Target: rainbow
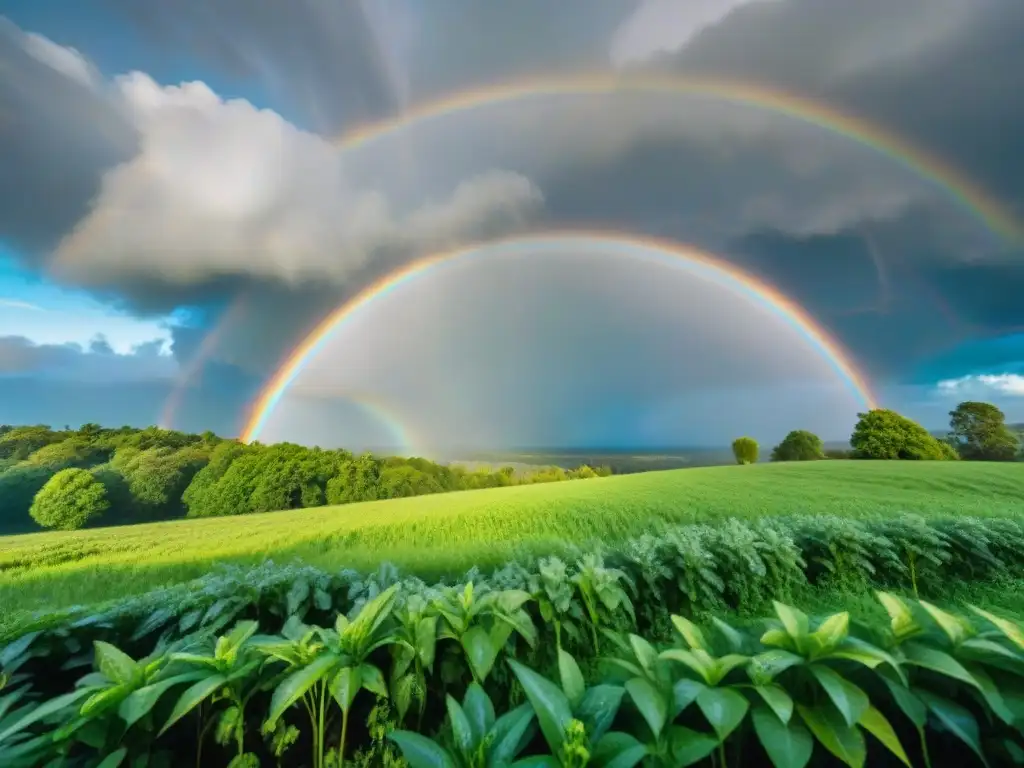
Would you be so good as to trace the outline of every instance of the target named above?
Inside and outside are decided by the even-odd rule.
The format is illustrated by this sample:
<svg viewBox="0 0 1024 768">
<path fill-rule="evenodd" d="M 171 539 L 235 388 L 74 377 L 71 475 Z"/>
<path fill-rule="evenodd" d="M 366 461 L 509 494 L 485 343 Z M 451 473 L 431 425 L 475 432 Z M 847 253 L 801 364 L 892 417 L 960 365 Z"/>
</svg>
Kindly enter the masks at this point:
<svg viewBox="0 0 1024 768">
<path fill-rule="evenodd" d="M 551 79 L 512 82 L 459 92 L 411 109 L 397 117 L 369 124 L 346 133 L 334 141 L 343 150 L 353 150 L 415 124 L 500 104 L 540 97 L 624 93 L 649 93 L 709 97 L 723 102 L 744 105 L 783 115 L 843 136 L 895 161 L 942 191 L 955 202 L 978 218 L 993 232 L 1011 241 L 1024 239 L 1024 227 L 1006 207 L 956 168 L 886 129 L 833 107 L 777 88 L 722 78 L 686 76 L 622 76 L 593 74 Z"/>
<path fill-rule="evenodd" d="M 794 327 L 804 338 L 831 366 L 866 410 L 876 409 L 877 402 L 865 377 L 848 354 L 804 309 L 772 286 L 733 265 L 689 246 L 666 240 L 587 230 L 583 231 L 560 231 L 489 241 L 423 257 L 380 278 L 325 317 L 288 356 L 264 387 L 251 408 L 249 418 L 240 438 L 244 443 L 257 439 L 283 395 L 309 361 L 315 357 L 330 337 L 361 309 L 406 283 L 441 264 L 476 255 L 503 250 L 523 250 L 569 245 L 583 249 L 621 252 L 630 256 L 644 255 L 668 257 L 756 302 L 768 307 Z"/>
</svg>

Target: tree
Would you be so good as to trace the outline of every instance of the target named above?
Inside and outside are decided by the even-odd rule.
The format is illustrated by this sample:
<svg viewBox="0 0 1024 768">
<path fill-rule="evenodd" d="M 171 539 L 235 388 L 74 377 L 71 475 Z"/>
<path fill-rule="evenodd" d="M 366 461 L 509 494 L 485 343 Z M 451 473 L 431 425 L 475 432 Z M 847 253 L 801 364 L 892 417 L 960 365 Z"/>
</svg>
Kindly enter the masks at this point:
<svg viewBox="0 0 1024 768">
<path fill-rule="evenodd" d="M 948 439 L 961 457 L 966 460 L 991 461 L 1014 461 L 1018 450 L 1018 439 L 1005 424 L 1005 416 L 999 408 L 990 403 L 967 401 L 959 404 L 956 409 L 950 412 L 950 420 L 951 431 Z"/>
<path fill-rule="evenodd" d="M 30 514 L 42 527 L 70 530 L 82 528 L 85 524 L 101 515 L 109 506 L 105 488 L 89 471 L 76 468 L 69 468 L 56 473 L 37 494 L 30 510 Z"/>
<path fill-rule="evenodd" d="M 950 460 L 958 458 L 952 447 L 933 436 L 919 424 L 894 411 L 886 409 L 876 409 L 866 413 L 858 414 L 859 420 L 850 439 L 854 458 L 862 459 L 907 460 Z"/>
<path fill-rule="evenodd" d="M 759 445 L 755 439 L 748 437 L 740 437 L 733 441 L 732 448 L 737 464 L 751 464 L 757 462 L 759 455 Z"/>
<path fill-rule="evenodd" d="M 818 460 L 824 458 L 824 449 L 822 440 L 815 434 L 805 430 L 793 430 L 772 450 L 771 461 L 799 461 Z"/>
</svg>

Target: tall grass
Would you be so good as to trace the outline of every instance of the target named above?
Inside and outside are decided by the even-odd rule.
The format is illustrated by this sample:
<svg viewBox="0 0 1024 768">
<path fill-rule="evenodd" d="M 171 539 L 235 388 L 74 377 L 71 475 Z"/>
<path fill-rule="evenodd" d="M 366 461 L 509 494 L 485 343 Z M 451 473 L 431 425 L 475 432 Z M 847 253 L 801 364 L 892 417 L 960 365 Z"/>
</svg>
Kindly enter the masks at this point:
<svg viewBox="0 0 1024 768">
<path fill-rule="evenodd" d="M 832 514 L 853 518 L 906 511 L 924 516 L 985 515 L 1011 516 L 1024 514 L 1024 473 L 1019 466 L 975 463 L 835 462 L 686 469 L 555 484 L 471 491 L 325 508 L 59 533 L 31 534 L 0 539 L 0 611 L 7 612 L 93 603 L 203 576 L 216 563 L 256 564 L 271 558 L 280 563 L 295 558 L 315 565 L 371 570 L 384 559 L 427 577 L 439 577 L 475 566 L 497 566 L 522 552 L 556 552 L 569 543 L 597 540 L 614 541 L 649 529 L 654 521 L 705 522 L 728 517 L 751 518 L 776 515 Z"/>
</svg>

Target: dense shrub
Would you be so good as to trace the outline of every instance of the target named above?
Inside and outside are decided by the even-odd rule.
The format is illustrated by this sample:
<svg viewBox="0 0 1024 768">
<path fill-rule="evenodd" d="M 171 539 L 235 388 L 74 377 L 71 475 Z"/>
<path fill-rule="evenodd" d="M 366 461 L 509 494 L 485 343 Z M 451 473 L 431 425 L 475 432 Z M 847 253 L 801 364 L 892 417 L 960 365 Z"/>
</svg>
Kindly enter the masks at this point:
<svg viewBox="0 0 1024 768">
<path fill-rule="evenodd" d="M 732 448 L 735 459 L 737 463 L 742 465 L 756 463 L 759 456 L 759 447 L 757 441 L 749 437 L 740 437 L 733 441 Z"/>
<path fill-rule="evenodd" d="M 859 420 L 850 439 L 854 457 L 859 459 L 950 460 L 959 458 L 951 446 L 933 436 L 919 424 L 891 410 L 877 409 L 859 415 Z"/>
<path fill-rule="evenodd" d="M 823 444 L 820 437 L 806 430 L 793 430 L 772 450 L 771 461 L 798 461 L 819 460 L 825 457 Z"/>
<path fill-rule="evenodd" d="M 88 470 L 71 468 L 62 470 L 53 476 L 37 494 L 30 510 L 31 517 L 43 527 L 70 530 L 81 528 L 101 515 L 110 506 L 104 487 Z"/>
</svg>

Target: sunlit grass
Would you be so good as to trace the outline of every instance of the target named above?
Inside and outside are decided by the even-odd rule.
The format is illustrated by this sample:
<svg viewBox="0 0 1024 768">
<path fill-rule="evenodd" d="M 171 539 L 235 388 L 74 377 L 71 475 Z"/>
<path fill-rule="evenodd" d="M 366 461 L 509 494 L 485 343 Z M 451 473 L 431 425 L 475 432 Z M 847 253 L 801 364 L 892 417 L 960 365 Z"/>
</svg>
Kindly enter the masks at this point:
<svg viewBox="0 0 1024 768">
<path fill-rule="evenodd" d="M 454 493 L 315 509 L 0 538 L 0 613 L 91 603 L 201 576 L 217 563 L 257 563 L 270 558 L 280 563 L 297 557 L 315 565 L 368 570 L 386 560 L 429 577 L 504 563 L 519 550 L 553 551 L 566 542 L 581 544 L 594 539 L 614 540 L 645 530 L 656 520 L 703 522 L 728 516 L 747 517 L 782 514 L 834 514 L 853 516 L 908 512 L 931 516 L 1024 514 L 1024 469 L 1019 465 L 970 463 L 832 462 L 687 469 L 589 480 Z"/>
</svg>

